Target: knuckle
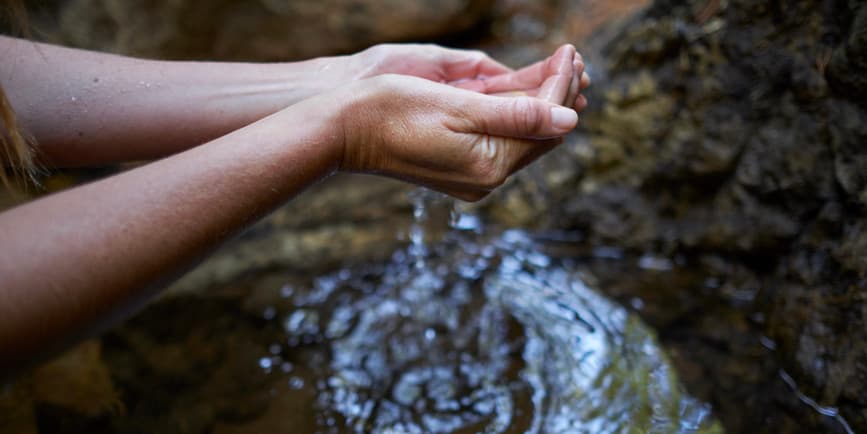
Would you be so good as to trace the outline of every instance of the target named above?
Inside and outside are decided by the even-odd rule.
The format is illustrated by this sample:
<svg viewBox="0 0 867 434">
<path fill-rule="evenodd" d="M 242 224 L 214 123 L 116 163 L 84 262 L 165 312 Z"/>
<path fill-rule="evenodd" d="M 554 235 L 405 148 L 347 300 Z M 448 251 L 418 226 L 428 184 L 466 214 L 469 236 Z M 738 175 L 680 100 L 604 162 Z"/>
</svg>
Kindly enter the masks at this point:
<svg viewBox="0 0 867 434">
<path fill-rule="evenodd" d="M 527 132 L 527 133 L 534 134 L 542 130 L 544 122 L 540 112 L 539 106 L 533 102 L 530 98 L 523 97 L 521 98 L 516 98 L 512 108 L 516 131 Z"/>
</svg>

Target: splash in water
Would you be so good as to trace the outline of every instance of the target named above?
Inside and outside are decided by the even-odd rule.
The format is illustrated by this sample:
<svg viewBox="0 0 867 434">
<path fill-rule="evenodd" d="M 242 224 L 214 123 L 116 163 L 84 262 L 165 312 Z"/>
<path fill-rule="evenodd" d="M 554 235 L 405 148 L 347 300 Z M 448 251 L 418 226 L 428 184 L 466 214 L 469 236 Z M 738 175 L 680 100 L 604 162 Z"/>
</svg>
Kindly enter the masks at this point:
<svg viewBox="0 0 867 434">
<path fill-rule="evenodd" d="M 544 433 L 703 432 L 720 429 L 708 421 L 709 407 L 683 394 L 651 332 L 635 317 L 587 287 L 577 273 L 563 267 L 536 249 L 528 234 L 512 230 L 493 238 L 481 235 L 477 219 L 456 215 L 452 220 L 457 229 L 438 242 L 425 246 L 422 226 L 417 222 L 408 250 L 396 252 L 390 262 L 340 272 L 320 278 L 311 290 L 292 293 L 295 310 L 283 318 L 290 346 L 316 342 L 326 348 L 324 357 L 308 366 L 315 374 L 318 420 L 322 432 L 427 433 Z M 417 219 L 425 217 L 424 196 L 416 202 Z"/>
</svg>

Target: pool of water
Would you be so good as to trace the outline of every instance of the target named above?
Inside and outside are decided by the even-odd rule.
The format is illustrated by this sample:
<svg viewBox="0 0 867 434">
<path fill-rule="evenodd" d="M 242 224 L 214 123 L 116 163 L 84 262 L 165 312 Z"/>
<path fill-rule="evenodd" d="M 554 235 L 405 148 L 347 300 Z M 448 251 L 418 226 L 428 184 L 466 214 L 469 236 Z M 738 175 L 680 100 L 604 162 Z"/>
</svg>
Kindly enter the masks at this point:
<svg viewBox="0 0 867 434">
<path fill-rule="evenodd" d="M 600 433 L 643 432 L 677 433 L 722 431 L 710 418 L 709 406 L 685 394 L 651 330 L 634 315 L 588 287 L 578 270 L 550 257 L 537 247 L 531 234 L 516 230 L 486 234 L 475 215 L 453 214 L 452 229 L 426 243 L 427 203 L 431 197 L 417 191 L 413 195 L 415 223 L 408 230 L 409 245 L 394 252 L 389 260 L 340 269 L 311 279 L 271 286 L 270 292 L 280 294 L 278 300 L 261 304 L 262 318 L 274 331 L 267 353 L 256 360 L 259 370 L 270 379 L 271 409 L 251 422 L 221 425 L 221 432 L 260 432 L 265 427 L 272 431 L 291 426 L 295 432 L 414 433 Z M 289 415 L 279 409 L 294 408 Z"/>
<path fill-rule="evenodd" d="M 430 196 L 414 192 L 414 223 L 407 229 L 404 243 L 383 259 L 299 276 L 284 270 L 262 273 L 205 293 L 174 296 L 158 302 L 117 329 L 34 372 L 22 403 L 31 400 L 36 428 L 43 433 L 74 432 L 249 433 L 703 433 L 723 431 L 710 414 L 710 406 L 686 394 L 653 331 L 632 312 L 606 298 L 592 286 L 575 254 L 557 256 L 537 234 L 516 230 L 486 229 L 475 215 L 453 213 L 450 229 L 427 211 Z M 594 252 L 612 261 L 623 261 L 613 252 Z"/>
<path fill-rule="evenodd" d="M 427 432 L 544 433 L 703 432 L 710 430 L 709 407 L 683 393 L 652 333 L 639 319 L 586 286 L 580 275 L 536 250 L 528 234 L 510 230 L 492 238 L 469 232 L 452 232 L 428 249 L 422 263 L 409 249 L 396 252 L 389 263 L 343 270 L 316 279 L 310 288 L 285 287 L 282 292 L 291 302 L 289 311 L 268 313 L 284 328 L 287 337 L 271 357 L 260 360 L 264 370 L 286 369 L 290 386 L 314 388 L 318 432 L 422 433 Z M 307 346 L 306 378 L 294 377 L 280 354 Z"/>
</svg>

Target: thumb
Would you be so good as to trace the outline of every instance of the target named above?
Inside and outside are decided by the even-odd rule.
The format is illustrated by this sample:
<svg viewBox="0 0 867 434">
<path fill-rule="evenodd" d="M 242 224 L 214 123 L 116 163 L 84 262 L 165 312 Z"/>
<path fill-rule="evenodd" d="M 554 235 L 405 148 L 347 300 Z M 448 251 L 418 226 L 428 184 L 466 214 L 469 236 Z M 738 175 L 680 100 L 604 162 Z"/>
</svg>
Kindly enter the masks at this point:
<svg viewBox="0 0 867 434">
<path fill-rule="evenodd" d="M 562 136 L 568 133 L 576 127 L 578 120 L 578 115 L 574 110 L 536 98 L 527 96 L 511 97 L 500 97 L 480 95 L 482 103 L 475 106 L 471 117 L 477 129 L 475 132 L 497 136 L 536 139 L 552 138 Z"/>
</svg>

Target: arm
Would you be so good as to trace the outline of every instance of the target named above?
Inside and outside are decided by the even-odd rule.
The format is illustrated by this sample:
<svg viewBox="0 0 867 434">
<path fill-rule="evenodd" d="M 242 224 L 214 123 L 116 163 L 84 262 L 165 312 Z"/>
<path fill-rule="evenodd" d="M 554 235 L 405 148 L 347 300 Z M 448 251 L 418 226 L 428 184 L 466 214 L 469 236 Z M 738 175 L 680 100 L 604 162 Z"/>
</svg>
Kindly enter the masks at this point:
<svg viewBox="0 0 867 434">
<path fill-rule="evenodd" d="M 511 71 L 480 52 L 447 49 L 430 45 L 380 45 L 351 56 L 325 57 L 302 62 L 269 64 L 165 61 L 144 60 L 67 48 L 0 36 L 0 83 L 6 91 L 23 127 L 37 139 L 42 163 L 51 166 L 76 166 L 151 159 L 175 153 L 211 140 L 302 100 L 349 82 L 385 73 L 404 73 L 442 82 L 463 81 L 505 73 Z"/>
<path fill-rule="evenodd" d="M 0 283 L 0 368 L 15 366 L 40 354 L 51 353 L 128 315 L 162 286 L 178 276 L 226 238 L 337 168 L 337 120 L 319 110 L 310 110 L 316 103 L 315 99 L 277 113 L 243 129 L 196 148 L 125 173 L 38 200 L 0 214 Z"/>
<path fill-rule="evenodd" d="M 148 298 L 230 236 L 334 170 L 368 172 L 406 179 L 473 201 L 483 197 L 516 170 L 551 147 L 555 140 L 575 127 L 577 114 L 554 103 L 564 103 L 575 76 L 571 68 L 574 51 L 559 53 L 560 63 L 540 85 L 538 93 L 552 96 L 550 101 L 529 97 L 495 97 L 407 76 L 384 76 L 360 81 L 298 103 L 237 131 L 190 150 L 106 179 L 43 198 L 0 214 L 0 283 L 0 373 L 33 361 L 35 357 L 56 351 L 76 340 L 99 331 L 130 314 Z"/>
<path fill-rule="evenodd" d="M 271 64 L 153 61 L 85 51 L 0 36 L 0 83 L 6 92 L 22 126 L 36 138 L 43 164 L 54 166 L 75 166 L 150 159 L 175 153 L 218 137 L 331 87 L 330 83 L 320 80 L 317 71 L 337 66 L 336 58 L 325 58 L 299 63 Z"/>
</svg>

